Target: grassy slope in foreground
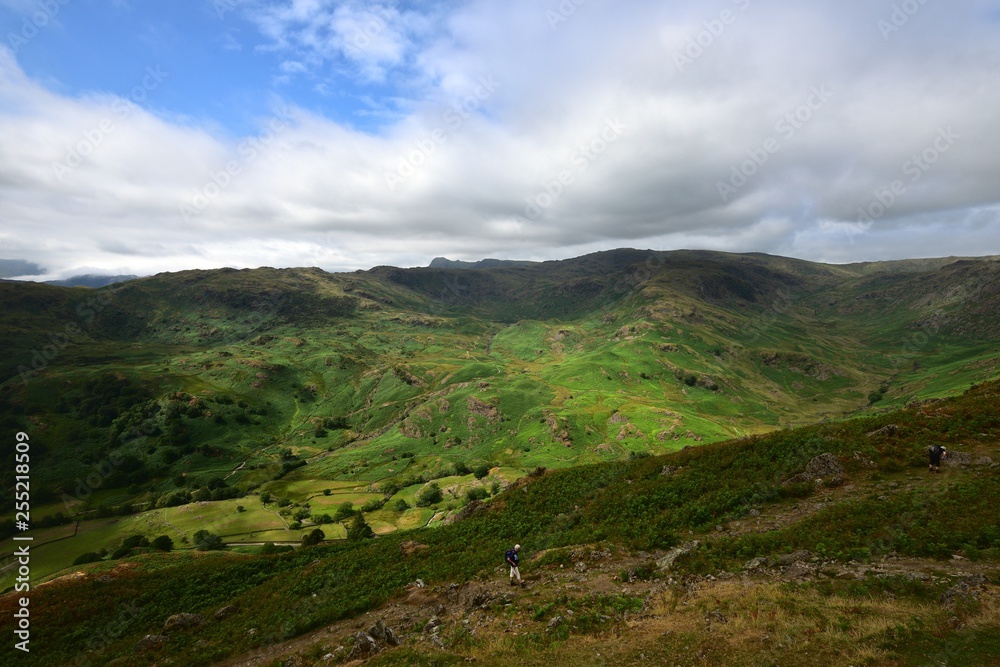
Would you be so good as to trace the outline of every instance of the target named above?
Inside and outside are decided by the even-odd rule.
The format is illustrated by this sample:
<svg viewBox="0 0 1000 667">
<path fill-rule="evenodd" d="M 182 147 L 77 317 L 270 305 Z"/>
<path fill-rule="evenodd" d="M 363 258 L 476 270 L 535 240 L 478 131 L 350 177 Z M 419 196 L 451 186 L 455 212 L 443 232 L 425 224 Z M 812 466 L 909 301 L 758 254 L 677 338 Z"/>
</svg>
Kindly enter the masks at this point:
<svg viewBox="0 0 1000 667">
<path fill-rule="evenodd" d="M 749 559 L 772 557 L 804 547 L 830 567 L 879 560 L 893 553 L 944 571 L 957 553 L 990 572 L 1000 558 L 1000 538 L 995 509 L 1000 501 L 1000 479 L 988 464 L 949 468 L 942 476 L 926 475 L 926 444 L 940 441 L 974 461 L 984 456 L 1000 457 L 1000 383 L 991 381 L 954 398 L 911 406 L 904 411 L 746 438 L 633 461 L 574 468 L 528 478 L 465 519 L 443 528 L 310 548 L 275 557 L 151 553 L 129 561 L 81 568 L 80 573 L 45 585 L 32 593 L 33 646 L 45 664 L 69 664 L 82 653 L 95 664 L 138 665 L 205 665 L 292 638 L 333 622 L 379 608 L 419 577 L 433 586 L 493 579 L 505 544 L 521 541 L 536 590 L 493 608 L 494 618 L 544 619 L 556 609 L 575 609 L 591 620 L 560 633 L 528 632 L 517 641 L 491 647 L 460 631 L 460 618 L 448 619 L 445 651 L 429 649 L 411 634 L 405 647 L 378 659 L 379 664 L 446 664 L 473 655 L 492 665 L 498 656 L 526 658 L 542 649 L 552 664 L 595 663 L 587 643 L 607 633 L 629 634 L 624 612 L 656 608 L 661 618 L 670 618 L 668 596 L 684 592 L 665 583 L 638 602 L 615 595 L 591 597 L 582 579 L 536 608 L 537 599 L 568 561 L 572 545 L 629 550 L 650 562 L 680 540 L 699 539 L 702 544 L 671 574 L 741 572 Z M 717 664 L 815 664 L 815 655 L 840 665 L 828 641 L 850 639 L 856 613 L 892 613 L 893 626 L 854 634 L 852 650 L 865 648 L 883 664 L 925 664 L 927 653 L 946 651 L 955 664 L 995 664 L 1000 646 L 997 625 L 983 622 L 983 614 L 994 614 L 997 600 L 992 586 L 957 612 L 955 623 L 920 606 L 940 593 L 933 584 L 912 580 L 851 589 L 813 579 L 804 590 L 767 587 L 759 590 L 785 617 L 823 619 L 842 625 L 840 635 L 826 634 L 823 624 L 783 622 L 788 641 L 759 648 L 741 644 L 719 649 L 720 636 L 698 627 L 686 628 L 683 643 L 704 646 Z M 842 463 L 846 484 L 829 489 L 810 482 L 787 484 L 815 455 L 830 452 Z M 164 646 L 142 654 L 133 648 L 142 636 L 159 631 L 169 614 L 198 611 L 210 619 L 204 626 L 169 634 Z M 785 516 L 783 524 L 759 531 L 716 531 L 755 511 Z M 736 603 L 741 596 L 719 589 L 715 609 Z M 664 651 L 674 639 L 647 638 L 649 651 Z M 211 613 L 230 603 L 240 611 L 216 622 Z M 0 614 L 13 613 L 14 595 L 0 599 Z M 320 664 L 320 656 L 300 656 L 301 664 Z M 406 539 L 426 546 L 400 551 Z M 858 602 L 837 615 L 845 597 Z M 753 610 L 735 606 L 730 613 L 752 615 Z M 621 655 L 622 662 L 641 662 L 637 655 Z M 682 662 L 698 665 L 696 653 Z"/>
</svg>

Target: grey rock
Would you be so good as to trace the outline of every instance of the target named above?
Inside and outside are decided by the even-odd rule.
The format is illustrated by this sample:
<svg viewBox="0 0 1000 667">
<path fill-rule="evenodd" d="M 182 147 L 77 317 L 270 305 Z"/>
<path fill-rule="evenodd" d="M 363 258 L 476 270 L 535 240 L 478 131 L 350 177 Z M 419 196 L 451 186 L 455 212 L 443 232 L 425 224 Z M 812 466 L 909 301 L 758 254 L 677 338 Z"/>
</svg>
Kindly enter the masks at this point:
<svg viewBox="0 0 1000 667">
<path fill-rule="evenodd" d="M 564 621 L 564 617 L 557 615 L 550 620 L 546 627 L 546 631 L 550 631 L 560 626 Z"/>
<path fill-rule="evenodd" d="M 790 478 L 787 483 L 793 483 L 810 482 L 818 479 L 839 477 L 841 483 L 844 472 L 843 467 L 837 457 L 830 453 L 823 453 L 811 459 L 802 472 Z"/>
<path fill-rule="evenodd" d="M 214 617 L 218 620 L 222 620 L 238 612 L 238 608 L 234 605 L 226 605 L 218 610 L 214 613 Z"/>
<path fill-rule="evenodd" d="M 941 596 L 940 601 L 943 606 L 950 608 L 954 608 L 961 603 L 970 603 L 978 601 L 981 593 L 985 590 L 986 578 L 981 574 L 977 574 L 965 578 L 961 581 L 948 589 Z"/>
<path fill-rule="evenodd" d="M 382 650 L 382 648 L 374 638 L 365 632 L 358 632 L 353 635 L 354 641 L 352 648 L 348 656 L 349 660 L 370 658 Z"/>
<path fill-rule="evenodd" d="M 668 551 L 666 555 L 657 561 L 658 568 L 662 570 L 666 570 L 673 566 L 678 559 L 691 553 L 700 546 L 700 541 L 691 541 L 683 544 Z"/>
<path fill-rule="evenodd" d="M 816 570 L 815 566 L 800 561 L 796 561 L 791 565 L 785 574 L 789 577 L 797 579 L 807 578 L 815 574 Z"/>
<path fill-rule="evenodd" d="M 163 628 L 163 632 L 166 633 L 176 630 L 180 630 L 203 625 L 205 621 L 203 617 L 199 614 L 187 613 L 181 613 L 170 616 L 166 621 Z"/>
<path fill-rule="evenodd" d="M 167 641 L 167 637 L 159 634 L 155 635 L 151 634 L 147 634 L 136 644 L 135 649 L 138 652 L 154 649 L 164 645 Z"/>
<path fill-rule="evenodd" d="M 771 562 L 772 565 L 783 566 L 788 566 L 798 561 L 805 561 L 811 556 L 811 552 L 805 550 L 801 550 L 788 554 L 784 554 L 772 557 Z"/>
<path fill-rule="evenodd" d="M 377 641 L 388 646 L 400 646 L 400 641 L 391 628 L 390 628 L 380 619 L 368 630 L 368 634 Z"/>
</svg>

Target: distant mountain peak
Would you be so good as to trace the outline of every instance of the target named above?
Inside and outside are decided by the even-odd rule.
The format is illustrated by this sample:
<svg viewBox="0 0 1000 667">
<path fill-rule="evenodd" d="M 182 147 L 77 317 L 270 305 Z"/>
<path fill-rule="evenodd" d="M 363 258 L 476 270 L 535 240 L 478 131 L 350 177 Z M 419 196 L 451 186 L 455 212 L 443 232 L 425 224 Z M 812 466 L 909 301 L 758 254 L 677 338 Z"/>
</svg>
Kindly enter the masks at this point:
<svg viewBox="0 0 1000 667">
<path fill-rule="evenodd" d="M 133 275 L 106 275 L 86 274 L 71 277 L 63 280 L 44 281 L 48 284 L 67 287 L 86 287 L 97 288 L 112 284 L 136 279 L 139 276 Z"/>
<path fill-rule="evenodd" d="M 436 257 L 430 262 L 429 268 L 466 269 L 478 269 L 525 266 L 535 264 L 535 262 L 518 260 L 505 260 L 488 258 L 473 262 L 457 260 L 453 260 L 443 257 Z"/>
</svg>

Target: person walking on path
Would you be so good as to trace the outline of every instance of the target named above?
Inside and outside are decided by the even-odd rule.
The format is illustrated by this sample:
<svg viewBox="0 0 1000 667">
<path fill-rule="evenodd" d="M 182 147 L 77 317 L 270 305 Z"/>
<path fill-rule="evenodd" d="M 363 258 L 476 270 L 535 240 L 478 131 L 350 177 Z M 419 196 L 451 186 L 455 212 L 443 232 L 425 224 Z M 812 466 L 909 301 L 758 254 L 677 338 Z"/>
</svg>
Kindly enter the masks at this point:
<svg viewBox="0 0 1000 667">
<path fill-rule="evenodd" d="M 520 585 L 523 589 L 524 585 L 519 570 L 519 558 L 518 554 L 521 548 L 520 544 L 516 544 L 513 548 L 506 551 L 505 558 L 510 567 L 510 585 Z"/>
<path fill-rule="evenodd" d="M 929 448 L 929 472 L 934 473 L 940 473 L 940 466 L 942 459 L 947 457 L 947 451 L 946 447 L 936 444 Z"/>
</svg>

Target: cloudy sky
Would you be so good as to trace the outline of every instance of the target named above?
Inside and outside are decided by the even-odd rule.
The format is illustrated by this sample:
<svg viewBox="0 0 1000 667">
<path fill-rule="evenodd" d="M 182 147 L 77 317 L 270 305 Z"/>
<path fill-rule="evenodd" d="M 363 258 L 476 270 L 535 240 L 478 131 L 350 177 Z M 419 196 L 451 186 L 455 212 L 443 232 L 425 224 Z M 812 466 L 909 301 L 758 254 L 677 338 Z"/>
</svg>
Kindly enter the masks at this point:
<svg viewBox="0 0 1000 667">
<path fill-rule="evenodd" d="M 224 266 L 319 266 L 329 270 L 424 265 L 433 257 L 551 259 L 618 247 L 758 251 L 832 262 L 932 256 L 1000 254 L 1000 2 L 981 0 L 676 0 L 462 0 L 415 2 L 328 0 L 0 0 L 0 258 L 33 261 L 48 278 L 84 273 L 136 273 Z"/>
</svg>

